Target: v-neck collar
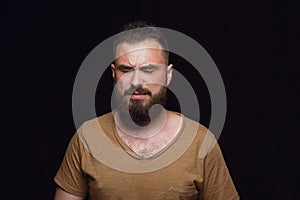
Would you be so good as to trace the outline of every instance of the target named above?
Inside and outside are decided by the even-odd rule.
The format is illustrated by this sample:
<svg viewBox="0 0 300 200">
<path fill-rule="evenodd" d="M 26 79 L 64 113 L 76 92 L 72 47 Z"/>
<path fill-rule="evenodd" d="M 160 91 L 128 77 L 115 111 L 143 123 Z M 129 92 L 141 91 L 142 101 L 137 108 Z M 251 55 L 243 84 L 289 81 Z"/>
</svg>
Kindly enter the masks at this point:
<svg viewBox="0 0 300 200">
<path fill-rule="evenodd" d="M 182 134 L 183 131 L 185 127 L 186 121 L 185 117 L 182 114 L 175 112 L 173 112 L 181 117 L 182 117 L 181 124 L 181 126 L 177 134 L 176 135 L 167 145 L 152 156 L 147 158 L 145 158 L 136 153 L 133 149 L 126 144 L 119 135 L 116 129 L 116 126 L 113 114 L 112 115 L 112 127 L 114 138 L 114 139 L 119 146 L 120 147 L 125 151 L 129 156 L 138 160 L 150 160 L 154 159 L 159 156 L 165 153 L 178 139 Z"/>
</svg>

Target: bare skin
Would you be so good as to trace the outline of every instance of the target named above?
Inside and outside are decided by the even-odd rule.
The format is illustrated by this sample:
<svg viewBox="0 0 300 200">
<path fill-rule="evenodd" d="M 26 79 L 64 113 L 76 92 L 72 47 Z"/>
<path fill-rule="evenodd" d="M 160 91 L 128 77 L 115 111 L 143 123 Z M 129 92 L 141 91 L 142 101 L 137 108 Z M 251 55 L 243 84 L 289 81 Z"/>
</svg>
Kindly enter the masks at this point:
<svg viewBox="0 0 300 200">
<path fill-rule="evenodd" d="M 182 121 L 182 119 L 180 116 L 169 111 L 165 111 L 167 112 L 167 119 L 164 127 L 158 132 L 154 135 L 150 137 L 142 137 L 134 136 L 123 131 L 118 127 L 117 126 L 117 131 L 121 139 L 138 155 L 144 158 L 148 158 L 153 156 L 156 154 L 168 145 L 176 136 L 180 129 Z"/>
</svg>

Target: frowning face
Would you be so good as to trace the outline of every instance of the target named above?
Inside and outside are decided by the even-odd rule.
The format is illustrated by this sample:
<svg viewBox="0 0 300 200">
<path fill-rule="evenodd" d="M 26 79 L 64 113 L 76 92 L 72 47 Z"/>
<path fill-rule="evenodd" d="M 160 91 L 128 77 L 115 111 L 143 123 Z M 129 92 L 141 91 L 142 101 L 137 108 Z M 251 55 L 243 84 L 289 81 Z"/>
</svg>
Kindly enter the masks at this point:
<svg viewBox="0 0 300 200">
<path fill-rule="evenodd" d="M 126 43 L 122 43 L 117 46 L 115 63 L 111 65 L 113 77 L 117 88 L 115 88 L 121 96 L 123 103 L 131 113 L 137 116 L 131 116 L 143 121 L 143 115 L 147 115 L 150 107 L 155 104 L 163 104 L 166 97 L 166 86 L 170 83 L 172 75 L 172 65 L 166 65 L 167 62 L 163 56 L 160 44 L 155 41 L 149 40 L 132 44 Z"/>
</svg>

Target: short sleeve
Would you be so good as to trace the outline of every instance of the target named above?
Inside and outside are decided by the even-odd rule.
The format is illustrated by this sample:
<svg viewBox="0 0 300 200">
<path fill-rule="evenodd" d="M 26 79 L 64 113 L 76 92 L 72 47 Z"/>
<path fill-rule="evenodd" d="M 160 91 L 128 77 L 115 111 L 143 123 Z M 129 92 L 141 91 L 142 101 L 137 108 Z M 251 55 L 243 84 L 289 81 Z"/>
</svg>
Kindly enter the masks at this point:
<svg viewBox="0 0 300 200">
<path fill-rule="evenodd" d="M 203 172 L 204 180 L 201 193 L 200 191 L 200 200 L 236 200 L 240 199 L 233 182 L 225 162 L 220 148 L 217 142 L 210 152 L 205 156 L 204 161 L 204 166 Z"/>
<path fill-rule="evenodd" d="M 82 167 L 83 155 L 84 147 L 77 133 L 75 133 L 69 143 L 62 162 L 54 179 L 55 183 L 60 187 L 67 192 L 76 196 L 82 196 L 80 197 L 86 196 L 88 188 L 87 178 L 85 174 L 83 172 Z"/>
</svg>

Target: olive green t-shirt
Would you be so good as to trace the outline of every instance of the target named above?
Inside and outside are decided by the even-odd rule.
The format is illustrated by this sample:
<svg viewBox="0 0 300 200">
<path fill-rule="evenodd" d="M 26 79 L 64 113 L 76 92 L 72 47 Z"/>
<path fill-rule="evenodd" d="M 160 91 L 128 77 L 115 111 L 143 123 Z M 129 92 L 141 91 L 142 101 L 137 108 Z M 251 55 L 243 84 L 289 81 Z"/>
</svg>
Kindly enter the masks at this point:
<svg viewBox="0 0 300 200">
<path fill-rule="evenodd" d="M 204 200 L 234 200 L 239 199 L 239 197 L 223 158 L 222 153 L 213 135 L 203 126 L 198 123 L 183 116 L 183 123 L 180 131 L 174 139 L 163 149 L 152 157 L 147 159 L 144 159 L 133 152 L 120 138 L 116 132 L 112 113 L 108 113 L 96 119 L 91 120 L 83 124 L 74 135 L 69 144 L 60 167 L 54 179 L 57 185 L 67 192 L 77 196 L 88 196 L 92 200 L 133 200 L 137 199 L 146 200 L 195 200 L 199 199 Z"/>
</svg>

